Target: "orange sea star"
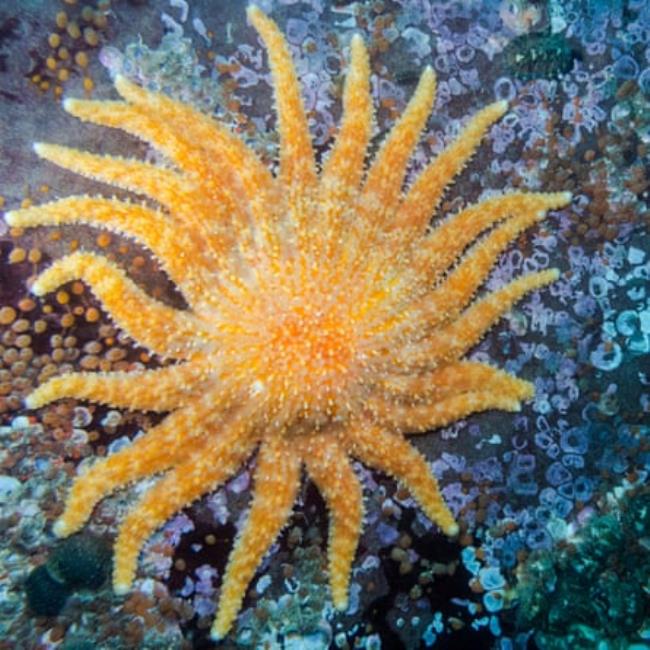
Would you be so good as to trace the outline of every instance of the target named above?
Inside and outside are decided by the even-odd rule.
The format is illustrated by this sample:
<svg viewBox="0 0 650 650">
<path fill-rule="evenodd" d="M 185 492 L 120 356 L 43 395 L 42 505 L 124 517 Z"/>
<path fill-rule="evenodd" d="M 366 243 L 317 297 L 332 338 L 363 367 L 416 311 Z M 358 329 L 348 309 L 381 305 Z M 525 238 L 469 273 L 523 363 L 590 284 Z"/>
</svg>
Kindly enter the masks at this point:
<svg viewBox="0 0 650 650">
<path fill-rule="evenodd" d="M 175 512 L 224 483 L 257 450 L 252 505 L 228 560 L 212 635 L 219 640 L 229 631 L 258 565 L 289 517 L 303 466 L 327 502 L 331 520 L 328 554 L 332 598 L 336 608 L 346 609 L 349 576 L 363 520 L 362 489 L 350 463 L 351 456 L 402 481 L 427 515 L 449 536 L 459 530 L 424 457 L 403 436 L 427 431 L 481 410 L 514 410 L 534 392 L 531 384 L 485 364 L 463 360 L 464 355 L 516 300 L 558 277 L 555 269 L 526 275 L 475 301 L 474 296 L 501 252 L 519 233 L 570 200 L 568 193 L 508 193 L 468 207 L 430 228 L 429 221 L 444 189 L 467 162 L 486 131 L 508 109 L 503 101 L 490 105 L 474 116 L 454 143 L 425 168 L 404 193 L 405 168 L 434 102 L 435 78 L 430 67 L 424 71 L 412 99 L 364 173 L 372 122 L 368 56 L 360 36 L 352 38 L 339 135 L 320 172 L 317 168 L 297 79 L 287 46 L 276 24 L 253 6 L 247 14 L 266 45 L 273 75 L 280 142 L 280 166 L 276 178 L 231 131 L 189 106 L 141 88 L 119 76 L 114 83 L 124 101 L 65 101 L 65 110 L 86 121 L 122 129 L 145 139 L 169 159 L 169 166 L 89 153 L 53 144 L 35 144 L 38 155 L 62 167 L 153 199 L 161 208 L 112 198 L 75 196 L 6 214 L 9 225 L 22 227 L 86 223 L 133 236 L 150 249 L 185 298 L 189 309 L 177 310 L 149 297 L 115 264 L 96 252 L 76 252 L 56 261 L 36 278 L 32 290 L 39 296 L 77 278 L 86 282 L 119 327 L 145 348 L 177 363 L 158 369 L 133 372 L 75 373 L 49 379 L 26 399 L 31 409 L 68 396 L 123 408 L 172 412 L 158 425 L 124 449 L 98 462 L 76 479 L 54 532 L 63 537 L 80 530 L 100 500 L 120 487 L 150 475 L 163 474 L 122 521 L 115 546 L 114 587 L 119 594 L 128 590 L 134 579 L 139 551 L 148 537 Z"/>
</svg>

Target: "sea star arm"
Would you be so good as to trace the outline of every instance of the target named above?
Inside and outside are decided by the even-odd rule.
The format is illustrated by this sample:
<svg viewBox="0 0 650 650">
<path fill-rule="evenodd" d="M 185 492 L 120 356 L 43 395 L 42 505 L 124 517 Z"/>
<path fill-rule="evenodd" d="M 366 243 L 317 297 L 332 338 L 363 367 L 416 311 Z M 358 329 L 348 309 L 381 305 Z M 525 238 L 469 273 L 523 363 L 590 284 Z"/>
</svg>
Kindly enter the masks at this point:
<svg viewBox="0 0 650 650">
<path fill-rule="evenodd" d="M 193 234 L 178 223 L 173 224 L 165 215 L 158 211 L 140 204 L 102 197 L 72 196 L 33 207 L 11 211 L 5 214 L 5 219 L 9 225 L 17 227 L 56 226 L 71 224 L 84 224 L 108 229 L 121 235 L 133 236 L 142 244 L 151 250 L 154 256 L 191 305 L 198 303 L 208 287 L 202 276 L 209 268 L 201 252 L 200 243 Z"/>
<path fill-rule="evenodd" d="M 483 363 L 463 360 L 430 371 L 413 375 L 409 374 L 394 374 L 387 377 L 380 383 L 379 388 L 395 398 L 418 400 L 433 397 L 447 396 L 451 394 L 487 389 L 491 391 L 505 393 L 519 399 L 525 399 L 532 396 L 532 385 L 528 382 L 522 380 L 511 374 Z"/>
<path fill-rule="evenodd" d="M 360 36 L 354 35 L 350 47 L 350 63 L 344 86 L 342 122 L 331 151 L 324 164 L 320 179 L 321 187 L 321 201 L 326 204 L 330 201 L 345 204 L 359 187 L 362 178 L 365 155 L 371 134 L 372 120 L 372 104 L 370 94 L 370 68 L 367 51 Z"/>
<path fill-rule="evenodd" d="M 427 517 L 437 524 L 447 535 L 452 536 L 458 533 L 458 526 L 440 493 L 437 481 L 423 456 L 398 433 L 391 433 L 368 423 L 363 423 L 350 429 L 349 444 L 349 453 L 365 464 L 388 474 L 401 481 L 420 505 Z"/>
<path fill-rule="evenodd" d="M 247 8 L 248 18 L 262 39 L 268 52 L 269 62 L 274 82 L 274 92 L 278 121 L 278 131 L 280 138 L 280 175 L 282 183 L 289 193 L 289 207 L 299 212 L 306 195 L 305 191 L 316 186 L 317 180 L 313 148 L 295 69 L 287 44 L 282 34 L 274 21 L 266 16 L 258 7 L 252 5 Z"/>
<path fill-rule="evenodd" d="M 474 245 L 460 261 L 457 267 L 427 296 L 422 300 L 418 310 L 418 319 L 426 322 L 429 327 L 438 325 L 446 320 L 453 320 L 472 299 L 476 291 L 485 280 L 494 264 L 508 244 L 519 234 L 544 217 L 544 212 L 522 212 L 494 229 L 481 241 Z"/>
<path fill-rule="evenodd" d="M 413 433 L 421 433 L 450 424 L 471 414 L 488 410 L 501 410 L 515 412 L 520 410 L 520 398 L 531 396 L 530 383 L 525 388 L 513 394 L 496 389 L 470 391 L 428 403 L 406 404 L 397 403 L 393 400 L 388 400 L 380 398 L 368 399 L 367 408 L 371 410 L 376 418 L 386 426 Z"/>
<path fill-rule="evenodd" d="M 115 87 L 124 99 L 158 116 L 162 120 L 182 129 L 186 136 L 199 151 L 205 150 L 212 160 L 219 163 L 218 170 L 231 169 L 239 179 L 245 195 L 254 205 L 265 206 L 267 212 L 274 189 L 274 181 L 270 172 L 252 150 L 234 134 L 214 120 L 189 105 L 174 100 L 164 94 L 149 92 L 129 81 L 124 76 L 118 75 L 115 80 Z"/>
<path fill-rule="evenodd" d="M 220 640 L 227 634 L 241 606 L 246 589 L 262 559 L 276 538 L 290 515 L 299 484 L 301 460 L 292 447 L 291 441 L 278 436 L 264 441 L 259 450 L 254 476 L 254 493 L 252 502 L 245 525 L 237 537 L 235 544 L 228 561 L 222 584 L 218 610 L 210 634 L 214 640 Z"/>
<path fill-rule="evenodd" d="M 163 153 L 183 171 L 195 175 L 202 176 L 207 172 L 202 152 L 194 143 L 186 142 L 183 129 L 173 129 L 161 122 L 154 111 L 146 111 L 137 106 L 121 101 L 66 99 L 63 104 L 64 109 L 72 115 L 84 121 L 112 128 L 118 128 L 147 142 Z"/>
<path fill-rule="evenodd" d="M 561 208 L 571 200 L 571 194 L 567 192 L 552 193 L 512 192 L 501 196 L 491 197 L 465 208 L 436 226 L 431 234 L 418 242 L 415 252 L 415 263 L 433 282 L 458 258 L 465 249 L 479 234 L 492 225 L 504 219 L 516 215 L 530 214 Z M 404 223 L 401 227 L 408 233 L 408 225 Z M 398 224 L 403 213 L 399 211 Z M 420 233 L 413 229 L 414 236 Z"/>
<path fill-rule="evenodd" d="M 521 232 L 544 217 L 544 212 L 524 212 L 506 221 L 494 229 L 481 241 L 475 244 L 459 263 L 438 286 L 417 299 L 413 304 L 405 306 L 398 311 L 400 315 L 395 319 L 396 304 L 403 298 L 397 291 L 392 300 L 382 297 L 381 301 L 383 312 L 386 318 L 395 321 L 394 328 L 403 332 L 421 331 L 425 333 L 444 322 L 454 319 L 471 300 L 479 286 L 483 283 L 499 256 L 509 243 Z"/>
<path fill-rule="evenodd" d="M 271 173 L 253 151 L 233 133 L 213 119 L 190 106 L 174 100 L 166 95 L 147 91 L 118 74 L 115 80 L 115 87 L 123 98 L 143 111 L 154 114 L 165 124 L 173 125 L 176 131 L 182 131 L 190 146 L 190 158 L 198 156 L 204 159 L 204 176 L 212 180 L 211 186 L 216 193 L 227 191 L 228 206 L 220 206 L 217 215 L 224 226 L 236 231 L 241 246 L 249 250 L 253 245 L 266 247 L 267 251 L 277 245 L 277 230 L 274 225 L 277 220 L 281 202 L 278 198 L 278 188 Z M 217 207 L 214 200 L 211 205 Z"/>
<path fill-rule="evenodd" d="M 171 414 L 158 425 L 117 452 L 96 462 L 86 471 L 75 479 L 65 503 L 65 510 L 55 524 L 54 531 L 57 536 L 64 537 L 71 535 L 81 528 L 90 516 L 96 504 L 119 488 L 150 475 L 154 475 L 167 469 L 190 454 L 207 424 L 199 416 L 207 416 L 204 409 L 193 411 L 189 409 L 181 409 Z M 184 431 L 187 435 L 179 435 Z"/>
<path fill-rule="evenodd" d="M 53 401 L 65 398 L 74 398 L 109 405 L 115 408 L 125 408 L 133 410 L 162 412 L 174 410 L 186 403 L 187 399 L 201 390 L 201 382 L 205 374 L 205 369 L 190 362 L 151 370 L 139 371 L 93 372 L 71 373 L 52 378 L 35 389 L 25 400 L 26 406 L 31 409 L 37 409 Z"/>
<path fill-rule="evenodd" d="M 336 608 L 342 611 L 347 609 L 350 572 L 362 527 L 363 515 L 363 502 L 361 485 L 350 464 L 346 453 L 339 443 L 326 433 L 317 437 L 300 446 L 308 474 L 314 482 L 327 504 L 330 516 L 330 524 L 328 554 L 330 579 L 333 602 Z"/>
<path fill-rule="evenodd" d="M 553 282 L 559 277 L 559 271 L 555 269 L 548 269 L 540 272 L 528 274 L 514 280 L 500 289 L 490 293 L 462 312 L 457 320 L 436 331 L 413 356 L 405 360 L 405 364 L 414 367 L 428 367 L 439 365 L 442 360 L 454 360 L 459 358 L 475 345 L 489 328 L 519 300 L 528 293 Z"/>
<path fill-rule="evenodd" d="M 230 430 L 227 425 L 223 431 L 216 431 L 202 438 L 203 442 L 194 447 L 192 452 L 149 489 L 126 517 L 120 527 L 115 545 L 114 558 L 113 586 L 116 593 L 123 594 L 128 591 L 134 579 L 139 553 L 143 545 L 153 532 L 175 513 L 205 494 L 214 490 L 236 472 L 254 449 L 254 442 L 242 432 L 241 421 L 237 420 Z"/>
<path fill-rule="evenodd" d="M 419 175 L 406 195 L 400 207 L 401 219 L 416 231 L 422 231 L 427 224 L 441 197 L 444 190 L 465 165 L 480 143 L 488 128 L 504 114 L 508 107 L 507 102 L 501 101 L 489 105 L 480 111 L 472 118 L 452 144 L 441 152 Z"/>
<path fill-rule="evenodd" d="M 220 225 L 237 231 L 242 240 L 251 234 L 247 211 L 250 200 L 245 186 L 221 152 L 219 156 L 207 152 L 204 142 L 194 142 L 189 136 L 192 130 L 185 127 L 190 118 L 179 111 L 170 115 L 168 120 L 162 120 L 160 115 L 150 106 L 144 106 L 118 101 L 99 101 L 70 99 L 65 101 L 64 106 L 67 111 L 82 120 L 114 128 L 119 128 L 148 142 L 171 160 L 180 170 L 199 183 L 203 194 L 210 198 L 212 216 L 207 222 L 202 211 L 194 212 L 186 211 L 184 219 L 192 223 L 194 228 L 203 231 L 203 237 L 213 238 L 211 230 L 216 219 Z M 260 187 L 255 188 L 259 193 Z"/>
<path fill-rule="evenodd" d="M 205 339 L 210 335 L 202 327 L 199 321 L 188 312 L 176 310 L 150 297 L 128 278 L 120 268 L 103 256 L 87 252 L 77 252 L 57 260 L 38 276 L 32 286 L 33 293 L 41 296 L 54 290 L 64 283 L 77 279 L 85 281 L 119 327 L 140 344 L 164 357 L 185 359 L 196 353 L 197 343 L 201 338 Z"/>
<path fill-rule="evenodd" d="M 188 182 L 175 172 L 137 160 L 107 155 L 99 155 L 64 146 L 45 143 L 34 143 L 34 149 L 39 156 L 59 166 L 89 178 L 147 196 L 159 202 L 172 211 L 179 205 L 179 199 L 182 197 L 192 203 L 191 197 L 194 192 Z"/>
<path fill-rule="evenodd" d="M 367 53 L 362 38 L 355 34 L 352 39 L 350 47 L 350 64 L 344 85 L 342 122 L 332 148 L 324 163 L 320 179 L 318 209 L 322 219 L 320 255 L 326 260 L 332 260 L 341 254 L 340 240 L 343 229 L 349 227 L 349 222 L 344 215 L 349 213 L 349 208 L 358 195 L 364 171 L 365 158 L 372 131 L 373 116 L 372 103 L 370 92 L 370 67 Z"/>
<path fill-rule="evenodd" d="M 360 207 L 363 214 L 371 221 L 378 221 L 383 224 L 382 216 L 391 216 L 398 202 L 408 160 L 431 111 L 435 95 L 436 79 L 432 68 L 427 67 L 422 74 L 417 87 L 402 116 L 388 134 L 369 170 L 362 192 Z"/>
</svg>

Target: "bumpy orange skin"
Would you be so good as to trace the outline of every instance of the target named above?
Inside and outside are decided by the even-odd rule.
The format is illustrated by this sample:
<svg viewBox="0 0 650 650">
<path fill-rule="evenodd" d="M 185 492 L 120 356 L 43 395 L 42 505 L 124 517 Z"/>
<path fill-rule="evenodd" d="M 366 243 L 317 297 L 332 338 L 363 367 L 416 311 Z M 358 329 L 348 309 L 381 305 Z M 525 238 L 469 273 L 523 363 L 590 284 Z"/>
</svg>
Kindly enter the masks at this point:
<svg viewBox="0 0 650 650">
<path fill-rule="evenodd" d="M 128 373 L 77 373 L 53 378 L 34 391 L 26 401 L 33 409 L 67 396 L 128 408 L 170 411 L 166 419 L 128 447 L 100 461 L 76 479 L 54 532 L 65 537 L 84 525 L 96 503 L 116 489 L 155 473 L 165 473 L 123 520 L 115 548 L 114 587 L 124 593 L 134 580 L 138 555 L 145 540 L 176 511 L 225 482 L 257 450 L 253 500 L 247 522 L 239 534 L 227 566 L 212 635 L 222 639 L 232 625 L 257 566 L 289 517 L 303 465 L 327 501 L 331 517 L 329 552 L 330 580 L 334 605 L 345 610 L 351 566 L 363 524 L 362 488 L 350 464 L 351 456 L 394 476 L 409 489 L 426 514 L 449 536 L 459 530 L 424 459 L 403 435 L 426 431 L 478 411 L 495 408 L 515 411 L 534 392 L 531 384 L 487 365 L 463 360 L 463 356 L 517 299 L 557 278 L 556 269 L 527 275 L 477 300 L 475 294 L 504 248 L 523 230 L 569 201 L 570 195 L 517 192 L 487 199 L 429 227 L 429 220 L 446 186 L 465 164 L 487 130 L 508 108 L 499 101 L 472 117 L 456 141 L 423 170 L 408 190 L 401 192 L 407 163 L 434 102 L 435 75 L 426 68 L 411 100 L 366 172 L 364 165 L 372 124 L 368 58 L 361 38 L 352 38 L 339 135 L 321 171 L 317 170 L 298 83 L 286 43 L 276 25 L 255 6 L 247 14 L 266 45 L 273 75 L 280 142 L 280 168 L 276 178 L 232 132 L 189 106 L 142 89 L 119 76 L 114 83 L 124 102 L 66 100 L 65 109 L 81 119 L 137 134 L 166 155 L 174 167 L 93 154 L 57 145 L 37 144 L 38 155 L 69 170 L 148 196 L 160 207 L 101 197 L 75 196 L 7 214 L 8 224 L 24 227 L 86 223 L 132 236 L 149 248 L 187 300 L 190 309 L 178 311 L 151 298 L 108 258 L 82 250 L 52 263 L 33 283 L 38 296 L 76 278 L 86 281 L 118 326 L 151 352 L 178 362 L 163 369 Z"/>
</svg>

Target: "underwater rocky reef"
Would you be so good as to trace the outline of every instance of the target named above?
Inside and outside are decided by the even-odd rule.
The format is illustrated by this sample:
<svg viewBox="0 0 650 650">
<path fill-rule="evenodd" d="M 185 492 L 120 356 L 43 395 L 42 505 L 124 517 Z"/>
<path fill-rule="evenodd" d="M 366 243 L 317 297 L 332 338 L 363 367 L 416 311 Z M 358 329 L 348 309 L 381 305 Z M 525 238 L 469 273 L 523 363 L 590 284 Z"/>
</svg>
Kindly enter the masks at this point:
<svg viewBox="0 0 650 650">
<path fill-rule="evenodd" d="M 455 139 L 468 117 L 493 101 L 507 100 L 508 108 L 445 195 L 436 215 L 446 215 L 505 191 L 572 192 L 572 201 L 520 235 L 498 260 L 482 290 L 494 292 L 522 274 L 559 268 L 559 280 L 519 301 L 469 353 L 470 361 L 493 365 L 534 384 L 536 394 L 516 412 L 486 411 L 408 439 L 425 457 L 461 530 L 455 538 L 445 537 L 398 482 L 357 462 L 353 467 L 364 488 L 365 522 L 352 568 L 347 611 L 336 611 L 329 592 L 327 565 L 328 510 L 314 484 L 303 480 L 290 521 L 256 572 L 231 633 L 217 645 L 209 637 L 229 553 L 248 509 L 255 457 L 223 487 L 176 514 L 145 543 L 133 589 L 119 597 L 111 589 L 112 548 L 119 522 L 156 478 L 150 478 L 103 500 L 81 534 L 58 541 L 51 528 L 62 512 L 73 479 L 100 458 L 114 454 L 163 420 L 160 413 L 107 407 L 71 397 L 30 411 L 23 399 L 50 378 L 69 372 L 134 372 L 165 366 L 165 361 L 136 344 L 118 328 L 85 283 L 73 280 L 41 298 L 28 291 L 36 276 L 57 259 L 81 249 L 101 253 L 120 266 L 136 284 L 170 307 L 185 309 L 184 298 L 146 249 L 131 238 L 82 225 L 22 229 L 0 222 L 0 649 L 175 648 L 452 648 L 641 650 L 650 644 L 650 505 L 647 485 L 650 466 L 650 3 L 646 0 L 469 0 L 458 2 L 439 0 L 259 0 L 256 4 L 280 25 L 296 65 L 318 162 L 325 161 L 339 123 L 348 50 L 353 34 L 360 34 L 368 47 L 376 125 L 371 151 L 402 114 L 423 69 L 430 64 L 437 77 L 437 98 L 408 172 L 407 184 Z M 226 123 L 267 165 L 274 166 L 278 144 L 267 55 L 246 18 L 246 4 L 222 0 L 28 0 L 0 5 L 0 208 L 8 212 L 72 195 L 113 195 L 113 189 L 36 159 L 32 146 L 38 140 L 163 163 L 158 151 L 118 131 L 80 123 L 62 110 L 63 98 L 116 99 L 113 80 L 118 74 L 150 91 L 162 92 Z"/>
</svg>

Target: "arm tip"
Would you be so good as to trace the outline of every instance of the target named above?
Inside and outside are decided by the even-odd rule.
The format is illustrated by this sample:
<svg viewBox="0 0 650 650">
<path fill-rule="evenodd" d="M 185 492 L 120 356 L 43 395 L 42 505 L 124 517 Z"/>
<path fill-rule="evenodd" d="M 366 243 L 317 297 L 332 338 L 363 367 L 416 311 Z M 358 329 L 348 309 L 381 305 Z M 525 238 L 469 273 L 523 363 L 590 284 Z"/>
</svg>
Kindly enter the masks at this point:
<svg viewBox="0 0 650 650">
<path fill-rule="evenodd" d="M 260 8 L 256 4 L 251 4 L 246 8 L 247 18 L 251 21 L 264 15 Z"/>
<path fill-rule="evenodd" d="M 41 297 L 47 292 L 38 278 L 31 284 L 30 291 L 34 296 Z"/>
</svg>

